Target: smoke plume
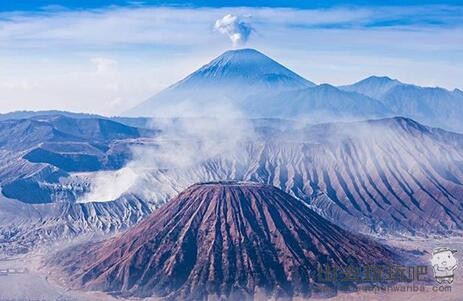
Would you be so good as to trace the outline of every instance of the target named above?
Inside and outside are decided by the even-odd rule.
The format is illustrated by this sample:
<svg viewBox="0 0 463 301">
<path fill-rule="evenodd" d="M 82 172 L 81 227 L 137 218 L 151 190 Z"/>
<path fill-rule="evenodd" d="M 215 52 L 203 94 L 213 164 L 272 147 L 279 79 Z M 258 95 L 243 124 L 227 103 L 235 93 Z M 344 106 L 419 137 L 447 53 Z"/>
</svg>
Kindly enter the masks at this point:
<svg viewBox="0 0 463 301">
<path fill-rule="evenodd" d="M 115 200 L 125 193 L 133 193 L 154 203 L 165 201 L 166 197 L 174 194 L 197 182 L 216 179 L 212 174 L 210 178 L 205 178 L 201 175 L 187 173 L 213 159 L 225 160 L 237 155 L 245 142 L 255 140 L 254 128 L 240 111 L 229 104 L 217 104 L 201 109 L 201 113 L 209 117 L 194 118 L 188 117 L 170 118 L 171 112 L 160 109 L 163 116 L 169 117 L 153 119 L 151 127 L 160 133 L 148 140 L 142 145 L 132 147 L 133 160 L 120 170 L 100 172 L 95 174 L 92 180 L 91 191 L 80 198 L 77 202 L 102 202 Z M 176 107 L 179 116 L 199 116 L 198 108 L 180 105 Z M 176 185 L 171 184 L 169 178 L 182 173 L 184 178 L 174 180 Z M 182 183 L 178 189 L 172 190 L 172 186 L 179 186 L 180 181 Z"/>
<path fill-rule="evenodd" d="M 229 14 L 226 14 L 223 18 L 216 20 L 215 25 L 215 30 L 219 31 L 220 33 L 228 35 L 234 46 L 241 46 L 245 45 L 249 38 L 253 29 L 250 24 L 244 21 L 241 17 Z"/>
</svg>

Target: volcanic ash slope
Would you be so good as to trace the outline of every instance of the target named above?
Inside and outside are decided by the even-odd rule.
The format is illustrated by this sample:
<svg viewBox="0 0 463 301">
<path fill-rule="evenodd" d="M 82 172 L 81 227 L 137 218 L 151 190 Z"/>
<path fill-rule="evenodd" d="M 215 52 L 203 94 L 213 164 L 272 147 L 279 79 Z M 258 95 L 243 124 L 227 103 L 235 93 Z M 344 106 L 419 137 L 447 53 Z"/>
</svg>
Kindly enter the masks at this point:
<svg viewBox="0 0 463 301">
<path fill-rule="evenodd" d="M 61 252 L 49 262 L 65 273 L 72 287 L 103 291 L 124 296 L 155 296 L 171 300 L 209 300 L 213 299 L 240 300 L 252 299 L 257 293 L 278 298 L 297 296 L 308 297 L 323 285 L 335 289 L 334 284 L 321 283 L 316 275 L 317 268 L 321 265 L 344 267 L 350 265 L 362 266 L 376 264 L 388 264 L 397 263 L 397 255 L 391 250 L 365 237 L 345 231 L 316 214 L 303 203 L 273 186 L 250 182 L 213 182 L 192 185 L 163 207 L 152 214 L 144 221 L 130 230 L 111 239 Z"/>
</svg>

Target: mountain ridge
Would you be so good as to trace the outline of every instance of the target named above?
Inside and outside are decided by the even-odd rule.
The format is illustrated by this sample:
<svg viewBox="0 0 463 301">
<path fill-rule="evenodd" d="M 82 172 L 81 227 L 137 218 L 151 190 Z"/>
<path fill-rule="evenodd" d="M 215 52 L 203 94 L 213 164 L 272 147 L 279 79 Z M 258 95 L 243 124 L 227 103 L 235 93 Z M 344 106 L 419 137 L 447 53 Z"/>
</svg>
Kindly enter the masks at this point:
<svg viewBox="0 0 463 301">
<path fill-rule="evenodd" d="M 189 109 L 205 106 L 225 106 L 230 104 L 238 108 L 242 99 L 266 91 L 280 91 L 315 86 L 315 84 L 303 78 L 259 51 L 252 49 L 240 49 L 227 51 L 176 83 L 168 87 L 125 113 L 130 116 L 153 116 L 171 115 L 173 111 L 177 116 L 181 116 L 181 108 L 186 104 Z M 196 109 L 191 112 L 187 112 L 197 117 L 202 114 Z"/>
<path fill-rule="evenodd" d="M 310 114 L 327 113 L 335 107 L 341 112 L 344 118 L 353 119 L 388 117 L 387 111 L 382 104 L 378 101 L 359 94 L 360 101 L 355 105 L 350 101 L 345 102 L 339 99 L 345 100 L 352 98 L 350 94 L 331 85 L 316 85 L 254 49 L 241 49 L 226 52 L 192 73 L 187 77 L 172 85 L 127 112 L 132 116 L 206 117 L 216 111 L 236 111 L 246 117 L 253 118 L 288 118 L 292 119 Z M 308 89 L 318 90 L 326 95 L 325 100 L 313 94 Z M 272 106 L 267 103 L 268 97 L 273 97 Z M 312 108 L 307 102 L 317 103 L 316 108 Z M 208 113 L 208 108 L 219 108 L 213 111 Z M 300 110 L 298 106 L 303 106 L 306 110 Z M 367 102 L 364 109 L 362 102 Z M 273 96 L 279 95 L 278 100 Z M 286 104 L 291 100 L 291 105 Z M 292 94 L 298 94 L 297 98 Z M 294 98 L 299 99 L 295 103 Z"/>
<path fill-rule="evenodd" d="M 45 212 L 38 217 L 14 215 L 14 209 L 3 211 L 3 195 L 0 204 L 0 248 L 9 249 L 13 252 L 58 239 L 64 230 L 66 237 L 77 236 L 104 228 L 107 232 L 132 225 L 134 215 L 141 219 L 193 182 L 215 181 L 227 179 L 263 182 L 277 187 L 305 202 L 327 219 L 346 228 L 377 235 L 402 233 L 420 235 L 457 233 L 463 230 L 462 208 L 459 197 L 463 192 L 463 135 L 425 126 L 409 118 L 395 117 L 380 120 L 328 123 L 314 125 L 290 120 L 260 119 L 250 121 L 257 134 L 252 141 L 244 141 L 229 155 L 212 157 L 191 167 L 166 170 L 133 170 L 142 175 L 136 189 L 130 189 L 111 202 L 95 199 L 95 203 L 75 204 L 78 198 L 94 189 L 95 178 L 98 174 L 119 175 L 124 164 L 133 158 L 130 149 L 131 145 L 151 148 L 159 144 L 155 136 L 108 141 L 103 141 L 97 146 L 84 139 L 77 142 L 73 139 L 52 142 L 46 134 L 39 140 L 32 140 L 21 146 L 15 142 L 28 139 L 21 130 L 9 138 L 6 148 L 0 148 L 0 184 L 3 194 L 12 198 L 10 207 L 23 213 L 25 207 Z M 62 216 L 70 215 L 68 219 L 57 220 L 55 214 Z M 11 127 L 5 127 L 3 133 L 11 133 Z M 157 187 L 147 193 L 143 187 Z M 89 161 L 89 155 L 97 160 Z M 156 120 L 151 125 L 156 129 Z"/>
<path fill-rule="evenodd" d="M 341 86 L 339 88 L 346 91 L 355 92 L 366 95 L 373 98 L 379 99 L 392 88 L 403 83 L 395 79 L 391 79 L 390 77 L 386 76 L 378 76 L 372 75 L 353 84 Z"/>
<path fill-rule="evenodd" d="M 126 112 L 130 116 L 163 117 L 210 117 L 227 112 L 249 118 L 313 119 L 317 122 L 335 121 L 337 117 L 343 121 L 401 116 L 408 117 L 434 127 L 440 127 L 454 131 L 463 131 L 463 122 L 459 116 L 463 115 L 463 92 L 457 89 L 452 91 L 437 87 L 420 87 L 416 85 L 406 84 L 386 76 L 371 76 L 350 85 L 336 86 L 325 84 L 317 85 L 288 69 L 269 57 L 254 49 L 240 49 L 227 51 L 181 80 L 158 93 Z"/>
</svg>

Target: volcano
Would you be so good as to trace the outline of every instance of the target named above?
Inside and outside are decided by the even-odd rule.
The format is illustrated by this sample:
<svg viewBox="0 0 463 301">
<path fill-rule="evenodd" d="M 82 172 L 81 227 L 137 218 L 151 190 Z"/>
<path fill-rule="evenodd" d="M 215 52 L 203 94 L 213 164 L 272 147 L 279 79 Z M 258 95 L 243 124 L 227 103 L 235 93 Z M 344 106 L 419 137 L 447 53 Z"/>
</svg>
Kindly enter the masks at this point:
<svg viewBox="0 0 463 301">
<path fill-rule="evenodd" d="M 227 51 L 181 80 L 142 102 L 122 115 L 135 117 L 221 117 L 225 115 L 237 118 L 276 118 L 296 120 L 302 119 L 317 123 L 387 118 L 398 116 L 410 118 L 430 126 L 461 132 L 463 128 L 461 117 L 463 113 L 463 91 L 456 89 L 452 91 L 437 87 L 422 87 L 403 83 L 385 76 L 372 76 L 351 85 L 337 87 L 327 84 L 318 85 L 306 79 L 256 49 L 237 49 Z"/>
<path fill-rule="evenodd" d="M 192 185 L 137 226 L 109 240 L 64 251 L 53 259 L 52 263 L 67 274 L 72 287 L 104 291 L 119 295 L 144 297 L 149 296 L 163 297 L 169 300 L 203 300 L 213 296 L 228 300 L 246 300 L 259 293 L 268 296 L 310 296 L 317 283 L 315 272 L 320 265 L 343 267 L 350 265 L 386 264 L 395 262 L 396 256 L 393 251 L 365 237 L 345 231 L 316 214 L 302 202 L 272 186 L 250 182 L 213 182 Z"/>
<path fill-rule="evenodd" d="M 230 114 L 231 111 L 241 117 L 262 118 L 283 118 L 288 119 L 309 117 L 314 120 L 319 120 L 321 115 L 323 121 L 328 121 L 332 115 L 345 120 L 370 118 L 387 116 L 388 110 L 380 101 L 358 93 L 344 91 L 329 85 L 317 85 L 292 71 L 266 55 L 254 49 L 238 49 L 225 52 L 185 78 L 146 100 L 124 114 L 131 116 L 166 117 L 210 117 L 214 115 Z"/>
<path fill-rule="evenodd" d="M 150 116 L 202 117 L 195 108 L 204 106 L 208 107 L 213 106 L 222 108 L 226 106 L 232 106 L 240 109 L 249 101 L 249 97 L 255 99 L 260 93 L 278 93 L 286 91 L 302 89 L 315 86 L 315 84 L 305 79 L 259 51 L 252 49 L 238 49 L 225 52 L 188 76 L 138 105 L 125 113 L 130 116 Z"/>
</svg>

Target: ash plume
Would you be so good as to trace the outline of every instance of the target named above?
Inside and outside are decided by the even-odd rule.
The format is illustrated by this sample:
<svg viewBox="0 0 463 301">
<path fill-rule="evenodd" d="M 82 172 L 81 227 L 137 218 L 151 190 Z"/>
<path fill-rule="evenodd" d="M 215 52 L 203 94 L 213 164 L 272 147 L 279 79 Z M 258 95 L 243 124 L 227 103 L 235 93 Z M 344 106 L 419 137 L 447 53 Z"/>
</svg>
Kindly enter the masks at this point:
<svg viewBox="0 0 463 301">
<path fill-rule="evenodd" d="M 214 28 L 219 32 L 228 36 L 232 42 L 234 47 L 241 46 L 245 45 L 249 38 L 253 30 L 252 26 L 247 22 L 244 21 L 242 17 L 228 14 L 223 17 L 217 20 L 216 20 Z"/>
</svg>

